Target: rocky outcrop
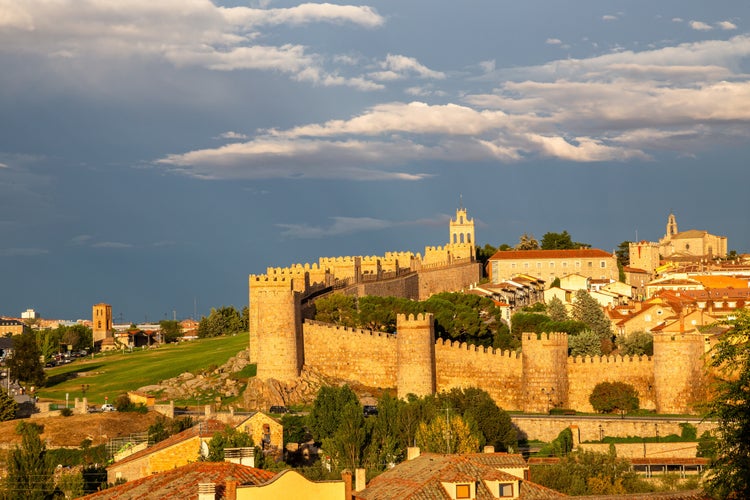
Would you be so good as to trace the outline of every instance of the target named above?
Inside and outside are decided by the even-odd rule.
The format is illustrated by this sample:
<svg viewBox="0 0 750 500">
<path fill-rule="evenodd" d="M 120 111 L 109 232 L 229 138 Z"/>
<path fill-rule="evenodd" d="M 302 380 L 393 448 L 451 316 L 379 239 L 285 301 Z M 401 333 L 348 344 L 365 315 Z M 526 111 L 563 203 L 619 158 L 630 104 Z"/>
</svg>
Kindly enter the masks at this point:
<svg viewBox="0 0 750 500">
<path fill-rule="evenodd" d="M 331 378 L 304 367 L 298 379 L 291 382 L 283 382 L 273 379 L 264 381 L 254 377 L 249 381 L 243 396 L 245 408 L 249 410 L 265 410 L 274 405 L 288 406 L 302 404 L 309 404 L 313 402 L 321 385 L 344 385 L 344 381 Z"/>
<path fill-rule="evenodd" d="M 249 354 L 247 350 L 243 350 L 215 370 L 197 373 L 185 372 L 176 377 L 163 381 L 158 384 L 141 387 L 137 391 L 149 394 L 157 394 L 160 399 L 184 399 L 186 395 L 206 393 L 213 393 L 226 398 L 239 396 L 242 390 L 243 382 L 232 377 L 232 374 L 239 372 L 249 364 Z"/>
</svg>

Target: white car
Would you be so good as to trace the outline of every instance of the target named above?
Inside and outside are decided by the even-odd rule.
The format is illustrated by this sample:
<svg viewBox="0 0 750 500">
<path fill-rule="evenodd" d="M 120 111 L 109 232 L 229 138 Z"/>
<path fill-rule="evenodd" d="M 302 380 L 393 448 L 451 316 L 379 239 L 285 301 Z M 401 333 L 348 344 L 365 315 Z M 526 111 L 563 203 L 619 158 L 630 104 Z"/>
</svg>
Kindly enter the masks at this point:
<svg viewBox="0 0 750 500">
<path fill-rule="evenodd" d="M 101 407 L 101 411 L 104 412 L 111 412 L 116 411 L 115 407 L 111 404 L 103 404 Z"/>
</svg>

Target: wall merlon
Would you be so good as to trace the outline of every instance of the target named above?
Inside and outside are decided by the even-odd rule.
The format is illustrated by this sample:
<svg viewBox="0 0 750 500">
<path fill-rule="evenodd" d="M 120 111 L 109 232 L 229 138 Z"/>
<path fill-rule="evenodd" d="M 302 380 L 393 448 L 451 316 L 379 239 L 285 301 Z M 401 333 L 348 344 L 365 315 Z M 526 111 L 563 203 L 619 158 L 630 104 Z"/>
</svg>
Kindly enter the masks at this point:
<svg viewBox="0 0 750 500">
<path fill-rule="evenodd" d="M 612 363 L 617 363 L 621 364 L 626 363 L 632 363 L 651 362 L 651 358 L 645 355 L 641 356 L 570 356 L 567 361 L 574 364 L 599 363 L 603 364 Z"/>
<path fill-rule="evenodd" d="M 373 337 L 379 337 L 388 340 L 396 341 L 397 336 L 394 334 L 372 330 L 351 328 L 344 326 L 331 324 L 308 319 L 305 319 L 304 323 L 334 332 L 339 332 L 353 334 L 365 335 Z"/>
</svg>

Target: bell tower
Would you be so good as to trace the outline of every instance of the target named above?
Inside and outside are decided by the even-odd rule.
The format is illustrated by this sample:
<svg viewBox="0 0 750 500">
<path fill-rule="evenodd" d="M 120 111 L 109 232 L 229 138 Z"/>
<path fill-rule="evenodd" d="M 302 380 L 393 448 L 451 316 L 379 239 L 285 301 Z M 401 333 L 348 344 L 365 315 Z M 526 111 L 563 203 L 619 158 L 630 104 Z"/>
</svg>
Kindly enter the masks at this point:
<svg viewBox="0 0 750 500">
<path fill-rule="evenodd" d="M 451 248 L 454 256 L 461 258 L 471 258 L 473 261 L 475 257 L 475 229 L 473 219 L 468 218 L 466 209 L 462 207 L 456 210 L 456 215 L 455 219 L 451 218 L 449 228 L 450 231 L 448 248 Z"/>
<path fill-rule="evenodd" d="M 666 238 L 670 238 L 678 233 L 678 228 L 675 216 L 673 213 L 670 213 L 668 219 L 666 230 Z"/>
<path fill-rule="evenodd" d="M 92 327 L 93 335 L 93 341 L 98 342 L 104 340 L 113 329 L 112 314 L 112 306 L 104 303 L 94 304 L 92 311 L 92 317 L 93 323 Z"/>
</svg>

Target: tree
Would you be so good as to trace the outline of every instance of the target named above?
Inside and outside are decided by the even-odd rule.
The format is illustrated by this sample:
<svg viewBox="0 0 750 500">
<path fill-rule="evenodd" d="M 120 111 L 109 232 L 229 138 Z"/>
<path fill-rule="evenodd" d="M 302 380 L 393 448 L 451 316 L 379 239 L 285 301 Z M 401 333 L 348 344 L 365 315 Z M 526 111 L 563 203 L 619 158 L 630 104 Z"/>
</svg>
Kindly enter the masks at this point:
<svg viewBox="0 0 750 500">
<path fill-rule="evenodd" d="M 629 334 L 618 336 L 616 340 L 617 348 L 621 355 L 626 356 L 640 356 L 644 355 L 651 356 L 653 355 L 653 334 L 642 331 L 636 331 Z"/>
<path fill-rule="evenodd" d="M 7 463 L 7 475 L 5 479 L 5 491 L 11 498 L 35 500 L 51 497 L 54 488 L 53 475 L 53 466 L 47 456 L 45 445 L 39 437 L 44 428 L 38 425 L 20 422 L 15 431 L 22 436 L 22 443 L 20 448 L 17 446 L 9 452 Z"/>
<path fill-rule="evenodd" d="M 569 335 L 568 340 L 569 356 L 602 356 L 601 341 L 599 336 L 594 332 L 590 330 L 586 330 L 575 335 Z"/>
<path fill-rule="evenodd" d="M 14 399 L 7 393 L 5 389 L 0 388 L 0 421 L 6 421 L 11 420 L 16 418 L 16 413 L 18 409 L 18 405 Z"/>
<path fill-rule="evenodd" d="M 639 408 L 639 400 L 637 391 L 632 385 L 621 382 L 601 382 L 595 386 L 589 398 L 589 401 L 595 411 L 602 413 L 610 413 L 617 411 L 624 415 L 625 413 L 635 410 Z"/>
<path fill-rule="evenodd" d="M 585 290 L 579 290 L 575 292 L 571 315 L 573 319 L 583 322 L 593 331 L 598 335 L 602 343 L 602 352 L 607 355 L 612 349 L 612 331 L 610 321 L 606 318 L 602 309 L 598 302 Z"/>
<path fill-rule="evenodd" d="M 416 434 L 416 442 L 419 447 L 427 452 L 455 454 L 474 453 L 478 452 L 480 438 L 477 430 L 471 428 L 468 422 L 460 416 L 448 413 L 448 415 L 439 415 L 432 419 L 430 423 L 420 422 Z"/>
<path fill-rule="evenodd" d="M 519 242 L 514 248 L 514 250 L 535 250 L 539 249 L 539 242 L 530 234 L 524 233 L 519 237 Z"/>
<path fill-rule="evenodd" d="M 552 321 L 558 322 L 565 321 L 569 320 L 568 312 L 565 306 L 561 300 L 557 297 L 553 296 L 547 305 L 547 314 Z"/>
<path fill-rule="evenodd" d="M 173 320 L 161 320 L 159 323 L 162 335 L 163 342 L 168 343 L 175 342 L 182 334 L 182 328 L 179 321 Z"/>
<path fill-rule="evenodd" d="M 365 447 L 367 437 L 364 422 L 363 409 L 357 400 L 347 402 L 340 411 L 339 425 L 331 437 L 322 439 L 322 448 L 329 453 L 339 468 L 347 468 L 354 470 L 360 466 L 362 454 Z"/>
<path fill-rule="evenodd" d="M 615 495 L 648 491 L 649 487 L 645 482 L 637 477 L 636 473 L 630 470 L 630 464 L 626 459 L 617 457 L 612 446 L 609 453 L 599 453 L 587 451 L 576 451 L 562 458 L 556 464 L 547 466 L 532 466 L 531 474 L 535 482 L 544 486 L 569 495 Z"/>
<path fill-rule="evenodd" d="M 198 337 L 203 338 L 238 333 L 243 331 L 243 323 L 240 313 L 232 306 L 224 306 L 218 309 L 212 308 L 208 317 L 202 317 L 199 323 L 198 330 Z"/>
<path fill-rule="evenodd" d="M 618 264 L 624 267 L 630 266 L 630 260 L 629 253 L 630 251 L 629 246 L 631 242 L 626 240 L 620 243 L 615 251 L 616 256 Z"/>
<path fill-rule="evenodd" d="M 509 415 L 499 407 L 486 391 L 473 387 L 463 389 L 455 387 L 449 391 L 439 394 L 437 399 L 439 406 L 454 408 L 468 422 L 474 424 L 481 435 L 480 445 L 488 444 L 494 446 L 497 451 L 511 451 L 517 449 L 517 433 Z"/>
<path fill-rule="evenodd" d="M 356 297 L 337 293 L 315 300 L 315 308 L 316 312 L 315 316 L 316 320 L 328 323 L 350 327 L 355 327 L 358 325 Z"/>
<path fill-rule="evenodd" d="M 223 462 L 225 458 L 224 453 L 225 448 L 254 447 L 253 438 L 247 433 L 236 429 L 228 425 L 223 431 L 214 433 L 208 445 L 208 454 L 205 458 L 206 461 L 215 462 Z"/>
<path fill-rule="evenodd" d="M 318 442 L 322 442 L 323 439 L 332 437 L 341 424 L 343 419 L 342 410 L 349 404 L 359 404 L 358 398 L 349 386 L 346 385 L 341 387 L 323 386 L 319 390 L 308 418 L 309 427 L 314 439 Z"/>
<path fill-rule="evenodd" d="M 43 385 L 46 380 L 46 376 L 40 358 L 41 354 L 38 347 L 34 332 L 26 332 L 13 337 L 13 354 L 8 361 L 8 366 L 13 377 L 25 384 L 39 387 Z"/>
<path fill-rule="evenodd" d="M 366 455 L 366 461 L 368 468 L 380 471 L 384 470 L 392 464 L 398 463 L 403 457 L 405 448 L 404 444 L 408 445 L 408 442 L 401 443 L 398 438 L 401 433 L 399 426 L 399 417 L 406 405 L 404 401 L 392 397 L 387 391 L 378 401 L 378 412 L 374 419 L 370 436 L 370 441 Z"/>
<path fill-rule="evenodd" d="M 705 484 L 708 492 L 718 498 L 729 498 L 733 499 L 750 498 L 750 409 L 750 309 L 741 309 L 733 321 L 728 322 L 733 328 L 725 333 L 711 351 L 711 367 L 716 370 L 717 382 L 715 396 L 709 405 L 709 416 L 718 419 L 716 447 L 716 459 L 712 461 Z"/>
<path fill-rule="evenodd" d="M 497 252 L 497 248 L 489 244 L 485 244 L 484 247 L 476 246 L 476 251 L 475 253 L 477 261 L 485 265 L 492 256 Z"/>
</svg>

